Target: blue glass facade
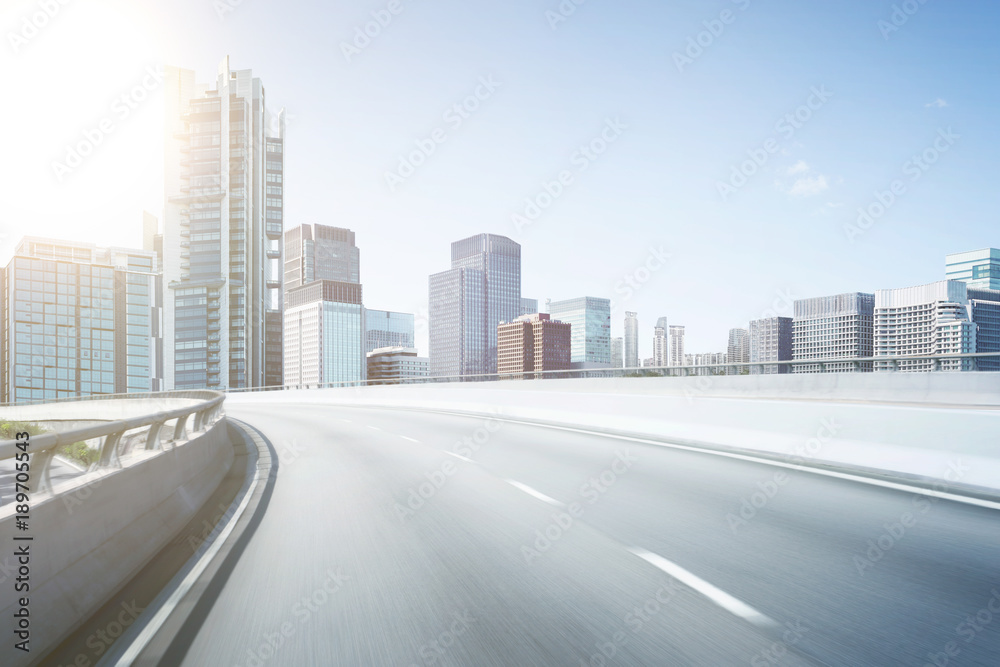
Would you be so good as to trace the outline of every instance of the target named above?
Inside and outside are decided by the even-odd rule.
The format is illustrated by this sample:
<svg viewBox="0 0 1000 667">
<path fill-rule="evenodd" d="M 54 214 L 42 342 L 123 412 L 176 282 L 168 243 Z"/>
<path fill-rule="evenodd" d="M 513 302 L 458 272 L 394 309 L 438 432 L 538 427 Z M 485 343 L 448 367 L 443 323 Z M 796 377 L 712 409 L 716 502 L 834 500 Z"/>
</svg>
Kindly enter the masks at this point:
<svg viewBox="0 0 1000 667">
<path fill-rule="evenodd" d="M 995 352 L 1000 352 L 1000 290 L 970 289 L 966 290 L 972 309 L 972 319 L 978 326 L 976 341 L 976 353 Z M 984 371 L 1000 371 L 1000 357 L 995 358 L 977 359 L 976 369 Z"/>
<path fill-rule="evenodd" d="M 483 272 L 474 269 L 456 268 L 429 277 L 429 329 L 430 373 L 437 376 L 449 376 L 486 373 L 486 353 L 487 339 L 485 330 L 486 312 L 486 301 L 485 278 Z"/>
<path fill-rule="evenodd" d="M 549 303 L 549 313 L 552 318 L 572 325 L 571 336 L 571 363 L 588 363 L 611 364 L 611 313 L 610 300 L 596 297 L 581 297 Z"/>
<path fill-rule="evenodd" d="M 414 348 L 414 314 L 386 311 L 365 309 L 365 341 L 366 353 L 384 347 L 395 347 Z"/>
<path fill-rule="evenodd" d="M 970 289 L 1000 290 L 1000 249 L 993 248 L 950 254 L 946 258 L 946 278 L 950 280 L 959 280 L 966 283 Z"/>
<path fill-rule="evenodd" d="M 153 253 L 103 249 L 88 245 L 25 238 L 3 273 L 3 379 L 0 400 L 12 402 L 53 399 L 83 395 L 149 391 L 152 385 L 153 311 L 155 281 Z"/>
</svg>

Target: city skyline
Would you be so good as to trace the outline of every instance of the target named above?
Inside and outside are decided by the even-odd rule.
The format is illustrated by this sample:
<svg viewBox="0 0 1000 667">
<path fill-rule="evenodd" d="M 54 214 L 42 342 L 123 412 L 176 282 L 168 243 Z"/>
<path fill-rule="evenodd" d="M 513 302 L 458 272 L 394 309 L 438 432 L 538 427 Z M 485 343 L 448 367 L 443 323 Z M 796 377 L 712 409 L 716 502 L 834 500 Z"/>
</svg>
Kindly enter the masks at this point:
<svg viewBox="0 0 1000 667">
<path fill-rule="evenodd" d="M 732 3 L 737 20 L 694 61 L 679 68 L 675 58 L 715 15 L 704 7 L 643 6 L 637 14 L 589 4 L 552 28 L 542 5 L 517 1 L 472 17 L 457 4 L 405 10 L 384 33 L 348 60 L 340 46 L 372 17 L 365 8 L 322 8 L 322 21 L 296 7 L 278 11 L 244 2 L 219 16 L 209 2 L 152 3 L 144 8 L 110 0 L 67 8 L 25 45 L 2 53 L 3 62 L 16 60 L 14 90 L 44 77 L 52 83 L 33 106 L 0 110 L 10 126 L 24 128 L 11 147 L 25 161 L 2 167 L 10 189 L 0 200 L 6 224 L 0 257 L 4 262 L 28 220 L 37 235 L 77 241 L 81 222 L 101 245 L 141 247 L 133 222 L 144 208 L 162 218 L 162 84 L 148 68 L 164 63 L 192 69 L 209 81 L 221 57 L 230 54 L 234 68 L 251 68 L 268 84 L 268 96 L 288 108 L 286 221 L 351 227 L 366 248 L 377 239 L 385 246 L 369 255 L 362 279 L 373 302 L 393 311 L 421 313 L 427 298 L 418 285 L 396 285 L 395 275 L 426 275 L 445 262 L 445 243 L 481 231 L 508 235 L 525 247 L 523 291 L 540 299 L 592 294 L 616 299 L 611 325 L 617 337 L 625 309 L 685 322 L 696 349 L 724 349 L 728 328 L 757 317 L 784 291 L 798 298 L 929 282 L 926 267 L 940 262 L 940 248 L 953 252 L 995 245 L 985 214 L 1000 203 L 985 168 L 999 141 L 987 122 L 998 92 L 980 84 L 999 49 L 983 32 L 996 8 L 977 7 L 975 23 L 953 6 L 926 5 L 904 26 L 883 36 L 878 26 L 891 10 L 850 1 L 831 8 Z M 311 56 L 336 84 L 334 95 L 316 85 L 302 56 L 285 38 L 316 25 L 342 26 L 322 39 L 328 50 Z M 723 202 L 716 186 L 773 135 L 782 143 L 759 174 Z M 391 193 L 384 175 L 438 127 L 447 135 L 425 163 Z M 553 205 L 519 231 L 510 220 L 563 169 L 570 170 L 573 181 Z M 595 58 L 588 53 L 596 33 L 622 49 L 572 95 L 549 93 L 543 83 L 563 77 L 579 82 Z M 114 127 L 92 154 L 59 181 L 52 167 L 107 115 Z M 702 257 L 722 254 L 724 265 L 702 278 L 716 308 L 675 287 L 679 278 L 697 273 Z M 577 147 L 601 136 L 616 118 L 627 127 L 599 158 L 577 172 Z M 824 88 L 831 95 L 789 139 L 774 130 L 775 124 Z M 628 298 L 615 288 L 661 248 L 672 259 Z M 428 35 L 479 34 L 486 22 L 497 30 L 480 44 L 465 39 L 445 55 L 427 51 Z M 913 156 L 937 149 L 948 148 L 916 182 L 903 169 Z M 893 205 L 849 239 L 843 227 L 857 224 L 859 208 L 878 211 L 877 192 Z M 813 49 L 805 62 L 768 78 L 766 64 L 795 62 L 806 34 Z M 743 64 L 740 55 L 749 43 L 773 43 L 762 63 Z M 15 26 L 34 4 L 13 2 L 3 15 Z M 471 97 L 476 113 L 442 116 Z M 501 42 L 512 29 L 521 37 L 516 52 Z M 433 76 L 417 66 L 411 52 L 436 65 Z M 728 293 L 737 277 L 752 299 Z M 642 336 L 640 358 L 651 356 L 651 336 Z M 560 120 L 522 111 L 553 108 Z M 890 191 L 896 178 L 908 188 L 900 197 Z M 418 347 L 426 349 L 426 328 L 418 327 Z M 49 101 L 73 97 L 72 109 Z M 209 19 L 187 27 L 188 14 Z M 330 181 L 338 184 L 333 198 L 324 194 Z M 564 258 L 545 249 L 564 248 Z M 834 52 L 837 66 L 823 63 Z"/>
</svg>

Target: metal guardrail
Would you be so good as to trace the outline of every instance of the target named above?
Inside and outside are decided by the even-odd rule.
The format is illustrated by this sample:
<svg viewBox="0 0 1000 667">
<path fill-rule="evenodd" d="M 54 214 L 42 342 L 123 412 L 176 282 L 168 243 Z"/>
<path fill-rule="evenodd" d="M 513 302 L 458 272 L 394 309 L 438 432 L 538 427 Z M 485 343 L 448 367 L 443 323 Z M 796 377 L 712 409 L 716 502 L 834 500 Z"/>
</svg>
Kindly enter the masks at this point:
<svg viewBox="0 0 1000 667">
<path fill-rule="evenodd" d="M 942 372 L 964 370 L 1000 371 L 1000 352 L 929 355 L 912 355 L 842 358 L 833 357 L 776 361 L 742 362 L 702 365 L 612 368 L 594 368 L 528 372 L 419 377 L 383 380 L 289 384 L 247 388 L 223 389 L 228 393 L 237 393 L 305 389 L 461 382 L 484 382 L 506 380 L 545 379 L 549 378 L 648 377 L 718 375 L 762 374 L 779 373 L 782 367 L 794 371 L 796 367 L 819 367 L 819 370 L 807 370 L 802 372 L 843 372 L 829 368 L 850 365 L 853 372 L 908 372 L 908 364 L 931 366 L 912 370 Z M 878 364 L 889 365 L 888 370 L 876 369 Z M 979 364 L 984 359 L 994 360 L 992 364 Z"/>
<path fill-rule="evenodd" d="M 145 437 L 145 450 L 157 450 L 163 448 L 161 434 L 167 422 L 174 421 L 172 434 L 168 442 L 175 444 L 188 438 L 188 420 L 192 417 L 191 434 L 205 430 L 220 418 L 225 394 L 208 390 L 197 391 L 163 392 L 139 394 L 98 395 L 49 401 L 41 404 L 87 401 L 100 401 L 130 399 L 197 399 L 197 403 L 127 419 L 110 421 L 60 432 L 48 432 L 32 435 L 29 441 L 30 465 L 29 488 L 30 492 L 51 491 L 50 464 L 58 449 L 65 445 L 97 438 L 103 438 L 97 468 L 121 467 L 121 448 L 124 435 L 129 431 L 149 427 Z M 14 458 L 19 451 L 16 440 L 0 440 L 0 461 Z M 18 407 L 39 404 L 19 403 L 8 407 Z"/>
</svg>

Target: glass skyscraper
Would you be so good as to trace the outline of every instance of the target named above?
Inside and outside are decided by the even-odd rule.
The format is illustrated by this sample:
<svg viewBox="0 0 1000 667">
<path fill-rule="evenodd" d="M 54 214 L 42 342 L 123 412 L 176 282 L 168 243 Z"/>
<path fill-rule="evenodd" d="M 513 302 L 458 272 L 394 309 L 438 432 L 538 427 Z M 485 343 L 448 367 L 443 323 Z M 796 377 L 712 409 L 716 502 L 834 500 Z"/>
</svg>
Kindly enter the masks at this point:
<svg viewBox="0 0 1000 667">
<path fill-rule="evenodd" d="M 639 367 L 638 342 L 638 321 L 636 312 L 627 311 L 625 314 L 624 326 L 623 363 L 626 368 L 634 368 Z"/>
<path fill-rule="evenodd" d="M 266 108 L 264 85 L 247 70 L 230 70 L 228 57 L 221 62 L 214 90 L 196 82 L 194 71 L 166 68 L 165 223 L 163 242 L 165 295 L 164 300 L 165 375 L 168 388 L 239 388 L 274 383 L 280 373 L 281 248 L 283 204 L 283 113 L 271 118 Z"/>
<path fill-rule="evenodd" d="M 482 270 L 458 268 L 429 276 L 429 343 L 431 376 L 453 376 L 487 373 L 486 350 L 487 338 L 485 333 L 486 305 L 485 279 Z"/>
<path fill-rule="evenodd" d="M 580 297 L 567 300 L 549 302 L 548 307 L 549 314 L 553 320 L 558 320 L 571 325 L 571 363 L 575 365 L 611 365 L 611 308 L 609 299 L 590 297 Z"/>
<path fill-rule="evenodd" d="M 98 247 L 92 244 L 48 240 L 28 237 L 22 240 L 2 274 L 2 355 L 0 401 L 9 402 L 53 399 L 83 395 L 150 391 L 157 380 L 154 363 L 157 338 L 155 253 L 141 250 Z"/>
<path fill-rule="evenodd" d="M 414 314 L 388 311 L 365 309 L 365 343 L 366 353 L 371 352 L 376 349 L 390 347 L 414 348 Z"/>
<path fill-rule="evenodd" d="M 659 317 L 654 328 L 653 353 L 653 366 L 662 367 L 669 365 L 668 328 L 668 319 L 665 317 Z"/>
<path fill-rule="evenodd" d="M 1000 352 L 1000 249 L 992 248 L 946 255 L 946 278 L 961 281 L 967 284 L 967 297 L 972 307 L 971 318 L 977 325 L 976 352 Z M 1000 371 L 1000 357 L 977 359 L 976 369 L 986 371 Z"/>
<path fill-rule="evenodd" d="M 317 280 L 287 291 L 285 299 L 284 326 L 285 353 L 284 366 L 284 384 L 347 383 L 364 381 L 366 375 L 366 360 L 364 346 L 364 316 L 362 302 L 362 288 L 360 284 L 326 280 Z"/>
<path fill-rule="evenodd" d="M 514 320 L 521 313 L 521 268 L 520 245 L 507 237 L 491 234 L 481 234 L 451 243 L 451 270 L 431 276 L 429 282 L 429 328 L 431 368 L 432 375 L 457 375 L 475 373 L 495 373 L 497 366 L 497 324 Z"/>
</svg>

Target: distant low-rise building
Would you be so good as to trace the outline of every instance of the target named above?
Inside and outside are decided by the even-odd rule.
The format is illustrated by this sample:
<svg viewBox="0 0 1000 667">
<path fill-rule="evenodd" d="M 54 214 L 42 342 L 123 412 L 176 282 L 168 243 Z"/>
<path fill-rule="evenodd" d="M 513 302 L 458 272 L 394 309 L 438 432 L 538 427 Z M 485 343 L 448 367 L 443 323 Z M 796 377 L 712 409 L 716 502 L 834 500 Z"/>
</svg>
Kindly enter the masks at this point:
<svg viewBox="0 0 1000 667">
<path fill-rule="evenodd" d="M 429 377 L 429 358 L 418 356 L 418 352 L 415 348 L 395 347 L 385 347 L 373 350 L 367 353 L 367 379 L 370 384 L 397 384 Z"/>
<path fill-rule="evenodd" d="M 571 324 L 551 319 L 548 314 L 534 314 L 519 317 L 512 322 L 502 323 L 497 326 L 498 356 L 498 373 L 502 375 L 563 370 L 570 370 L 571 348 Z"/>
</svg>

